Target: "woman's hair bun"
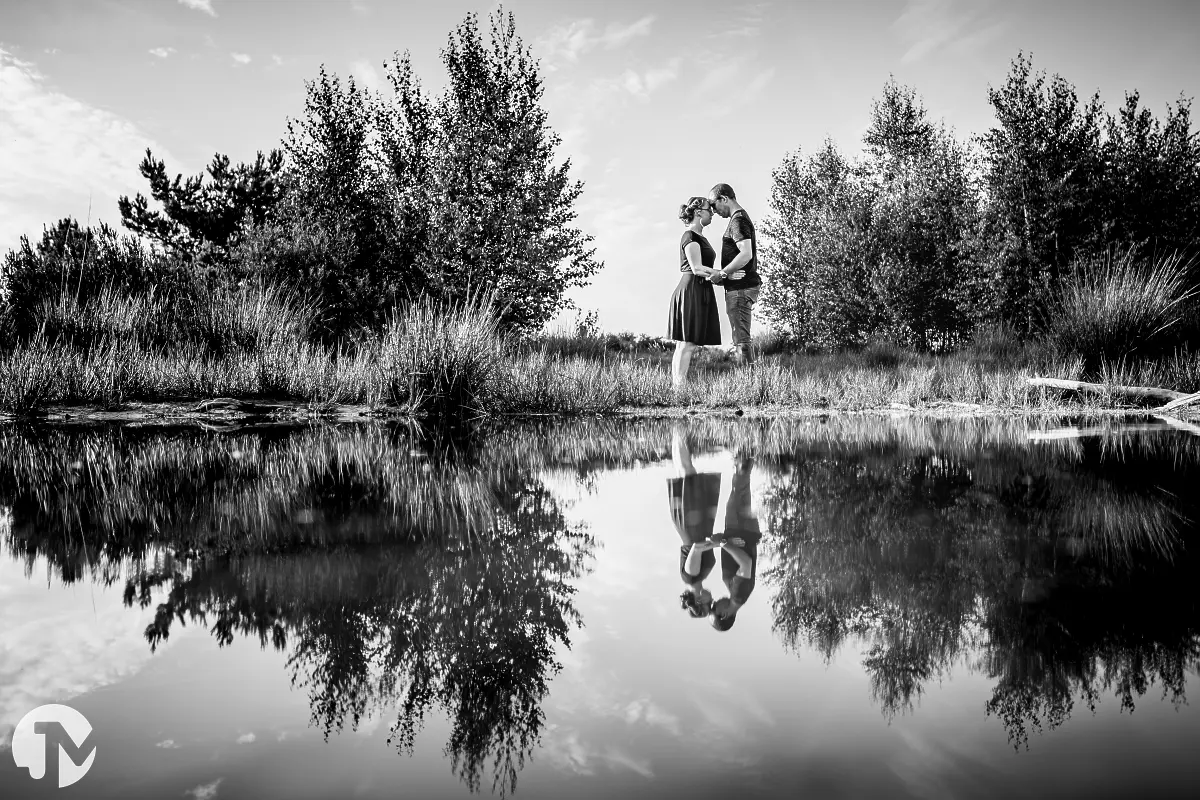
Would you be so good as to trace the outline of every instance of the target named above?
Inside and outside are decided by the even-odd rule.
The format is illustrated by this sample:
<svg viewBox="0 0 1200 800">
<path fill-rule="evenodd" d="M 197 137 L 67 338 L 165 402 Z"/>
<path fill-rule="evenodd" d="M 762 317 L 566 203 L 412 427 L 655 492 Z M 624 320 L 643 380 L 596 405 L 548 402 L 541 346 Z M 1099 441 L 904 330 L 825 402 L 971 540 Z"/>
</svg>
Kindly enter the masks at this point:
<svg viewBox="0 0 1200 800">
<path fill-rule="evenodd" d="M 688 202 L 679 206 L 679 219 L 685 224 L 690 224 L 693 220 L 697 211 L 704 207 L 707 203 L 707 198 L 695 196 L 689 198 Z"/>
</svg>

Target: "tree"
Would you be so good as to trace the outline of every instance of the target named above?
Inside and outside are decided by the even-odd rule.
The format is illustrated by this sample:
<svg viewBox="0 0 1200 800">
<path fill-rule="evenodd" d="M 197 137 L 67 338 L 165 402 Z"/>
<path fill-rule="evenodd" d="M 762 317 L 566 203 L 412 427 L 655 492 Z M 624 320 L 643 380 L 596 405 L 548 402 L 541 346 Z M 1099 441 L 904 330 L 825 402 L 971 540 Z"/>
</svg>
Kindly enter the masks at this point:
<svg viewBox="0 0 1200 800">
<path fill-rule="evenodd" d="M 1134 91 L 1126 94 L 1125 102 L 1116 115 L 1107 117 L 1103 155 L 1106 170 L 1104 192 L 1104 224 L 1095 245 L 1098 249 L 1109 244 L 1147 246 L 1164 255 L 1193 248 L 1200 235 L 1200 133 L 1190 130 L 1190 101 L 1180 98 L 1173 107 L 1168 106 L 1165 120 L 1156 119 L 1149 109 L 1140 106 L 1140 94 Z"/>
<path fill-rule="evenodd" d="M 232 165 L 228 156 L 217 153 L 207 169 L 209 179 L 206 183 L 203 173 L 185 179 L 180 173 L 172 180 L 168 178 L 164 161 L 154 159 L 151 149 L 147 149 L 138 170 L 149 181 L 152 198 L 161 206 L 161 210 L 151 210 L 149 200 L 139 192 L 133 199 L 122 195 L 118 203 L 123 225 L 136 234 L 142 235 L 169 252 L 196 258 L 207 264 L 221 264 L 227 259 L 230 247 L 249 224 L 261 224 L 271 217 L 284 192 L 282 179 L 283 161 L 281 152 L 274 150 L 266 157 L 259 151 L 252 163 Z"/>
<path fill-rule="evenodd" d="M 873 190 L 860 167 L 846 159 L 831 140 L 820 151 L 804 160 L 799 152 L 789 155 L 773 173 L 773 185 L 768 214 L 763 227 L 765 243 L 762 261 L 765 288 L 762 300 L 765 315 L 772 325 L 808 346 L 833 347 L 864 343 L 879 326 L 879 309 L 872 296 L 867 257 Z"/>
<path fill-rule="evenodd" d="M 767 278 L 762 306 L 773 325 L 809 345 L 832 347 L 863 344 L 874 338 L 885 338 L 922 349 L 957 344 L 971 323 L 956 291 L 967 265 L 957 245 L 976 212 L 965 151 L 943 127 L 931 123 L 915 92 L 890 80 L 872 108 L 872 119 L 864 138 L 869 156 L 854 163 L 841 155 L 831 141 L 807 161 L 791 154 L 775 172 L 762 268 Z"/>
<path fill-rule="evenodd" d="M 539 65 L 516 33 L 513 15 L 501 11 L 489 16 L 490 34 L 485 43 L 475 14 L 470 14 L 449 37 L 441 56 L 450 81 L 442 94 L 432 99 L 424 95 L 414 77 L 408 55 L 396 56 L 389 73 L 394 93 L 382 146 L 392 182 L 392 195 L 401 199 L 406 221 L 414 219 L 406 205 L 419 204 L 425 223 L 421 265 L 430 291 L 445 297 L 462 297 L 473 288 L 496 287 L 506 306 L 502 322 L 511 329 L 537 330 L 564 306 L 566 289 L 584 284 L 603 264 L 596 260 L 590 237 L 572 225 L 583 184 L 570 180 L 570 159 L 556 164 L 555 151 L 562 140 L 549 126 L 541 101 L 544 91 Z"/>
<path fill-rule="evenodd" d="M 44 308 L 47 303 L 86 302 L 107 287 L 126 293 L 144 292 L 151 288 L 179 289 L 187 282 L 176 259 L 150 252 L 133 236 L 123 236 L 106 224 L 93 227 L 82 226 L 76 219 L 64 218 L 52 226 L 47 226 L 36 243 L 23 236 L 18 247 L 6 254 L 0 267 L 0 326 L 7 335 L 25 339 L 37 333 L 44 318 Z"/>
<path fill-rule="evenodd" d="M 1013 63 L 1005 85 L 987 92 L 998 124 L 980 138 L 985 156 L 986 213 L 993 218 L 997 244 L 1003 249 L 996 256 L 1001 313 L 1010 322 L 1025 332 L 1035 328 L 1064 269 L 1094 241 L 1101 219 L 1100 187 L 1104 164 L 1101 155 L 1101 110 L 1098 94 L 1081 104 L 1074 88 L 1059 75 L 1047 80 L 1045 73 L 1033 74 L 1032 60 L 1020 53 Z"/>
<path fill-rule="evenodd" d="M 318 301 L 327 333 L 340 334 L 362 326 L 377 326 L 396 303 L 421 287 L 420 274 L 413 269 L 416 258 L 408 227 L 394 225 L 398 211 L 395 194 L 390 191 L 380 156 L 379 133 L 372 100 L 350 77 L 345 83 L 322 67 L 316 80 L 308 83 L 304 116 L 289 121 L 284 146 L 288 176 L 288 194 L 277 223 L 255 233 L 238 254 L 245 271 L 296 286 Z"/>
<path fill-rule="evenodd" d="M 966 151 L 943 126 L 932 124 L 915 90 L 899 85 L 892 79 L 885 84 L 882 97 L 872 105 L 872 119 L 864 138 L 869 154 L 867 168 L 875 187 L 871 218 L 871 288 L 887 319 L 885 336 L 922 349 L 958 343 L 970 327 L 969 316 L 955 291 L 962 281 L 966 267 L 959 245 L 965 229 L 975 215 L 974 199 L 968 176 Z"/>
</svg>

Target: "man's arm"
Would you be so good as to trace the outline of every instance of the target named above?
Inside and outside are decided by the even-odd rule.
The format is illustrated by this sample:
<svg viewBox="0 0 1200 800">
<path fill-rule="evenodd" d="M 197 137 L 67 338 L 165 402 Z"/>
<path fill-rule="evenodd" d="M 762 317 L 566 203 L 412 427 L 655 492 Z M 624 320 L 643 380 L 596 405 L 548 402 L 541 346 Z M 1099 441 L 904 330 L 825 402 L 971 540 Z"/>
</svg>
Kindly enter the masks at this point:
<svg viewBox="0 0 1200 800">
<path fill-rule="evenodd" d="M 727 543 L 723 547 L 724 552 L 729 554 L 738 565 L 737 576 L 748 579 L 753 577 L 753 563 L 749 555 L 739 547 Z"/>
<path fill-rule="evenodd" d="M 727 265 L 723 265 L 721 270 L 727 276 L 747 265 L 752 259 L 754 254 L 752 240 L 747 238 L 736 242 L 739 252 Z"/>
</svg>

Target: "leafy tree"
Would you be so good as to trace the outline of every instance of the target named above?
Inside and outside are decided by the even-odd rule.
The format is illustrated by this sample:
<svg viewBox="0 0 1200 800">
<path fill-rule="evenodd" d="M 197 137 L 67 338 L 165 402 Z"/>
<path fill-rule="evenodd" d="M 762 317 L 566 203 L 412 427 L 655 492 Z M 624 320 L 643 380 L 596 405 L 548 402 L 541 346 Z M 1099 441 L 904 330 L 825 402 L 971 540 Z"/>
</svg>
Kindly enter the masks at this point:
<svg viewBox="0 0 1200 800">
<path fill-rule="evenodd" d="M 873 192 L 861 168 L 847 160 L 829 140 L 821 150 L 805 160 L 800 153 L 790 154 L 773 173 L 774 184 L 769 204 L 770 212 L 764 222 L 765 243 L 762 264 L 765 288 L 762 302 L 766 318 L 776 327 L 807 346 L 832 347 L 865 342 L 879 326 L 879 310 L 872 295 L 867 256 Z"/>
<path fill-rule="evenodd" d="M 582 284 L 603 265 L 595 259 L 592 237 L 572 226 L 582 183 L 569 179 L 570 161 L 555 163 L 555 150 L 562 140 L 547 124 L 547 114 L 541 104 L 544 88 L 538 65 L 516 32 L 514 16 L 501 11 L 491 16 L 488 40 L 480 33 L 477 16 L 471 13 L 451 34 L 441 56 L 450 82 L 436 99 L 423 94 L 413 75 L 409 56 L 397 56 L 389 70 L 394 93 L 384 147 L 393 182 L 393 195 L 421 205 L 426 223 L 421 263 L 431 292 L 457 298 L 480 286 L 496 287 L 507 307 L 502 319 L 508 328 L 538 329 L 565 305 L 564 291 Z"/>
<path fill-rule="evenodd" d="M 269 218 L 284 194 L 282 153 L 274 149 L 266 158 L 260 151 L 252 163 L 232 164 L 228 156 L 217 153 L 207 169 L 208 181 L 203 173 L 185 179 L 180 173 L 171 181 L 162 160 L 155 160 L 149 148 L 138 170 L 149 181 L 151 196 L 161 206 L 161 210 L 152 210 L 148 199 L 139 193 L 132 199 L 122 195 L 118 203 L 123 225 L 135 233 L 146 237 L 167 251 L 200 259 L 203 264 L 219 264 L 225 261 L 231 246 L 247 224 L 261 224 Z"/>
<path fill-rule="evenodd" d="M 876 188 L 871 217 L 871 288 L 887 319 L 885 336 L 923 349 L 957 343 L 969 327 L 968 315 L 955 291 L 962 279 L 965 266 L 958 245 L 976 210 L 968 176 L 967 153 L 943 127 L 932 124 L 914 89 L 897 85 L 893 78 L 884 87 L 882 97 L 873 104 L 871 123 L 863 139 L 870 154 L 867 167 Z"/>
<path fill-rule="evenodd" d="M 1035 329 L 1057 283 L 1067 266 L 1093 241 L 1101 219 L 1100 187 L 1103 170 L 1101 151 L 1101 109 L 1098 94 L 1081 104 L 1074 88 L 1058 75 L 1048 80 L 1045 73 L 1034 73 L 1031 58 L 1019 53 L 1003 86 L 987 93 L 998 123 L 981 138 L 985 159 L 986 213 L 992 218 L 998 251 L 994 256 L 1002 316 L 1023 330 Z"/>
<path fill-rule="evenodd" d="M 321 307 L 327 332 L 334 334 L 381 323 L 388 309 L 420 286 L 420 276 L 412 267 L 415 257 L 403 230 L 394 225 L 396 210 L 380 165 L 376 122 L 371 98 L 350 77 L 344 83 L 322 67 L 316 80 L 308 83 L 304 116 L 289 121 L 284 146 L 290 190 L 276 222 L 253 233 L 236 255 L 244 271 L 293 285 L 311 295 Z"/>
<path fill-rule="evenodd" d="M 1103 154 L 1106 170 L 1104 193 L 1104 224 L 1096 242 L 1097 249 L 1112 243 L 1138 246 L 1145 245 L 1162 254 L 1191 250 L 1200 236 L 1200 132 L 1192 131 L 1190 123 L 1190 102 L 1180 98 L 1173 107 L 1168 106 L 1165 120 L 1156 119 L 1149 109 L 1140 106 L 1140 94 L 1134 91 L 1126 94 L 1125 104 L 1106 121 Z"/>
<path fill-rule="evenodd" d="M 764 272 L 768 278 L 762 305 L 772 323 L 806 344 L 829 347 L 863 344 L 873 338 L 886 338 L 922 348 L 955 344 L 971 324 L 957 289 L 967 265 L 957 245 L 976 214 L 965 151 L 948 132 L 930 122 L 915 92 L 892 81 L 886 83 L 882 97 L 873 104 L 871 123 L 864 138 L 869 157 L 855 163 L 843 157 L 831 142 L 807 161 L 793 154 L 775 171 L 770 214 L 765 225 Z"/>
</svg>

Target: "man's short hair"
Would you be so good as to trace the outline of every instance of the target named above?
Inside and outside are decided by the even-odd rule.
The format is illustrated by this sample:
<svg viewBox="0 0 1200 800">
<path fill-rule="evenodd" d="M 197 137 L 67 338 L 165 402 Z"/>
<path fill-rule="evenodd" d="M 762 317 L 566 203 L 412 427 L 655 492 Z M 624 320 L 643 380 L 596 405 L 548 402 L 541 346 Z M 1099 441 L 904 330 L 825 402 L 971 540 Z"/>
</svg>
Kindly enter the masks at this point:
<svg viewBox="0 0 1200 800">
<path fill-rule="evenodd" d="M 711 190 L 711 195 L 718 197 L 724 196 L 731 200 L 736 201 L 736 195 L 733 189 L 729 184 L 723 183 L 717 183 Z"/>
</svg>

